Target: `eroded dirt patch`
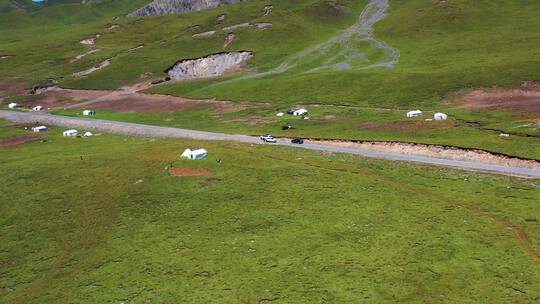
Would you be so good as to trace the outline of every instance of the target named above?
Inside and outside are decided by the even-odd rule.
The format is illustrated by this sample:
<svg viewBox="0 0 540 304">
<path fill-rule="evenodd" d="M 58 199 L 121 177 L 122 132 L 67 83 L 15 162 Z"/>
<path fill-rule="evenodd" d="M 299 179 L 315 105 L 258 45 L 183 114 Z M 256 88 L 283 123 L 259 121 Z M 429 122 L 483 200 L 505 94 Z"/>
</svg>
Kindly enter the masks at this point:
<svg viewBox="0 0 540 304">
<path fill-rule="evenodd" d="M 127 96 L 109 96 L 104 100 L 92 104 L 92 108 L 97 109 L 102 109 L 121 112 L 158 113 L 170 114 L 183 111 L 208 104 L 203 101 L 186 99 L 162 95 L 153 95 L 138 93 Z"/>
<path fill-rule="evenodd" d="M 30 142 L 38 141 L 43 139 L 45 137 L 34 135 L 26 135 L 28 136 L 24 136 L 16 137 L 12 138 L 0 139 L 0 147 L 10 147 L 19 145 Z"/>
<path fill-rule="evenodd" d="M 32 107 L 38 105 L 40 105 L 47 109 L 63 108 L 67 108 L 71 106 L 79 104 L 83 102 L 94 100 L 107 96 L 109 93 L 108 91 L 76 90 L 55 88 L 39 95 L 29 100 L 22 102 L 22 105 Z"/>
<path fill-rule="evenodd" d="M 463 100 L 465 101 L 464 108 L 470 110 L 499 110 L 513 112 L 526 113 L 534 115 L 540 115 L 540 85 L 535 81 L 531 81 L 529 82 L 525 82 L 523 87 L 519 89 L 506 89 L 500 88 L 489 90 L 475 90 L 470 92 L 463 96 Z"/>
<path fill-rule="evenodd" d="M 211 114 L 215 115 L 220 114 L 235 113 L 246 109 L 261 108 L 269 105 L 266 104 L 260 104 L 240 103 L 216 100 L 212 99 L 208 100 L 194 100 L 180 97 L 165 95 L 140 93 L 139 91 L 143 90 L 149 87 L 148 82 L 144 82 L 113 91 L 101 90 L 79 90 L 55 88 L 42 94 L 31 100 L 22 103 L 26 106 L 31 106 L 40 105 L 46 108 L 80 109 L 87 108 L 100 109 L 124 112 L 137 112 L 170 114 L 196 108 L 209 108 Z"/>
<path fill-rule="evenodd" d="M 208 169 L 204 168 L 171 168 L 170 167 L 169 172 L 171 176 L 188 176 L 192 177 L 201 176 L 211 176 L 212 174 Z"/>
<path fill-rule="evenodd" d="M 25 82 L 15 81 L 0 81 L 0 102 L 2 97 L 7 97 L 7 96 L 23 94 L 25 92 L 26 84 Z"/>
<path fill-rule="evenodd" d="M 491 153 L 485 151 L 473 149 L 463 149 L 455 147 L 450 147 L 439 145 L 431 145 L 411 143 L 387 142 L 371 142 L 369 141 L 361 142 L 314 140 L 309 140 L 305 142 L 316 143 L 321 143 L 344 147 L 358 148 L 386 152 L 392 152 L 415 155 L 422 155 L 441 158 L 495 164 L 499 165 L 520 167 L 527 168 L 540 169 L 540 161 L 522 159 Z"/>
</svg>

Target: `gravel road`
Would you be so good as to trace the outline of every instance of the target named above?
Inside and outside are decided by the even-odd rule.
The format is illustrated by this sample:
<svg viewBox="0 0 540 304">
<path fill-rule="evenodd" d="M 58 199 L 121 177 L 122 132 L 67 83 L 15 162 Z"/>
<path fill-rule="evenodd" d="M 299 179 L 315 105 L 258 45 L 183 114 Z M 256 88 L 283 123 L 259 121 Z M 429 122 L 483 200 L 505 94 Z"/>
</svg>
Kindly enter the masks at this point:
<svg viewBox="0 0 540 304">
<path fill-rule="evenodd" d="M 17 123 L 34 123 L 46 125 L 61 126 L 83 130 L 93 130 L 122 135 L 163 138 L 180 138 L 202 140 L 210 140 L 229 141 L 256 144 L 262 144 L 258 137 L 208 132 L 177 128 L 153 126 L 140 124 L 110 121 L 88 118 L 69 117 L 49 114 L 0 110 L 0 117 Z M 343 153 L 373 158 L 397 161 L 403 161 L 420 163 L 474 171 L 478 171 L 519 177 L 540 179 L 540 170 L 468 161 L 463 161 L 416 155 L 387 152 L 356 148 L 341 147 L 332 145 L 308 143 L 301 145 L 295 145 L 284 139 L 278 139 L 277 143 L 272 145 L 286 146 L 326 152 Z"/>
</svg>

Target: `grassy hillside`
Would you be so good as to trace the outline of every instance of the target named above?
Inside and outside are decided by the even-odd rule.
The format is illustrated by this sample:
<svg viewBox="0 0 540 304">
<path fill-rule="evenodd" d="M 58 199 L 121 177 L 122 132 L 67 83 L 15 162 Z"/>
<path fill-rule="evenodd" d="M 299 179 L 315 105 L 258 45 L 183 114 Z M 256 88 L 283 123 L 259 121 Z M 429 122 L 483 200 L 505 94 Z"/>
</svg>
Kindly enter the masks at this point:
<svg viewBox="0 0 540 304">
<path fill-rule="evenodd" d="M 233 144 L 128 138 L 102 135 L 90 139 L 62 138 L 57 127 L 47 134 L 48 141 L 1 148 L 0 185 L 3 201 L 0 205 L 0 303 L 160 303 L 252 303 L 257 302 L 294 303 L 431 302 L 534 303 L 540 296 L 540 271 L 536 263 L 540 249 L 540 209 L 535 202 L 540 194 L 538 182 L 338 155 L 326 155 L 289 149 Z M 170 176 L 164 168 L 171 164 L 177 168 L 207 168 L 213 175 L 198 177 Z M 185 147 L 202 147 L 211 151 L 208 159 L 196 162 L 179 159 L 179 154 Z M 0 127 L 0 140 L 29 134 L 22 130 Z"/>
<path fill-rule="evenodd" d="M 192 14 L 144 18 L 124 18 L 126 14 L 146 1 L 108 1 L 95 5 L 68 4 L 56 5 L 31 13 L 21 11 L 4 13 L 0 19 L 0 53 L 17 54 L 15 58 L 3 61 L 0 77 L 17 77 L 38 83 L 50 78 L 61 80 L 65 86 L 88 88 L 115 88 L 127 83 L 137 82 L 141 74 L 148 72 L 161 76 L 164 70 L 179 59 L 197 57 L 223 50 L 223 40 L 227 32 L 220 31 L 213 37 L 201 40 L 192 39 L 192 34 L 245 22 L 273 22 L 273 27 L 267 30 L 241 29 L 237 31 L 238 39 L 230 46 L 230 50 L 252 50 L 257 54 L 251 63 L 251 70 L 266 71 L 277 66 L 292 55 L 331 37 L 355 22 L 366 1 L 341 0 L 336 2 L 323 0 L 285 1 L 273 1 L 274 12 L 268 16 L 261 16 L 266 1 L 253 0 L 245 3 Z M 399 64 L 393 69 L 375 69 L 304 74 L 293 71 L 260 79 L 230 81 L 222 84 L 206 81 L 160 87 L 153 91 L 196 97 L 216 97 L 233 100 L 278 101 L 296 100 L 306 102 L 339 103 L 374 105 L 403 106 L 438 100 L 450 92 L 464 88 L 495 85 L 514 86 L 525 80 L 539 78 L 540 55 L 531 51 L 537 47 L 540 4 L 533 1 L 452 1 L 391 1 L 388 17 L 376 25 L 375 36 L 402 52 Z M 89 49 L 79 44 L 79 40 L 97 33 L 104 35 L 96 44 L 102 51 L 73 64 L 68 64 L 69 59 Z M 70 75 L 109 58 L 114 58 L 111 66 L 84 79 L 75 79 Z M 113 22 L 113 17 L 121 17 L 116 22 L 123 27 L 110 31 L 104 29 Z M 214 17 L 225 12 L 228 16 L 222 25 L 217 25 Z M 144 43 L 146 47 L 136 52 L 126 52 L 130 48 Z M 340 7 L 344 6 L 350 9 L 336 9 L 336 4 Z"/>
<path fill-rule="evenodd" d="M 202 83 L 198 86 L 185 86 L 181 84 L 157 89 L 155 91 L 201 97 L 216 96 L 227 99 L 262 100 L 280 101 L 291 99 L 308 102 L 361 104 L 370 105 L 403 106 L 438 100 L 450 92 L 470 87 L 517 86 L 524 80 L 539 78 L 540 54 L 530 51 L 537 47 L 540 36 L 536 29 L 540 24 L 540 20 L 536 17 L 540 11 L 540 3 L 528 1 L 434 1 L 415 0 L 411 1 L 391 1 L 387 19 L 376 25 L 376 36 L 401 51 L 400 63 L 393 69 L 373 69 L 354 72 L 332 72 L 309 75 L 288 74 L 258 79 L 233 82 L 206 88 L 207 83 Z"/>
</svg>

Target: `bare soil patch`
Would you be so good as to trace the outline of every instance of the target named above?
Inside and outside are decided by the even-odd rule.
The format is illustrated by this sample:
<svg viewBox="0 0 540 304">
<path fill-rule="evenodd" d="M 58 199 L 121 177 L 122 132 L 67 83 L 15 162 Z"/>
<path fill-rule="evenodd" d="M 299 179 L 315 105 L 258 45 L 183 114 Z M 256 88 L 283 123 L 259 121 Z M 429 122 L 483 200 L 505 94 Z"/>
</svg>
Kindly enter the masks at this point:
<svg viewBox="0 0 540 304">
<path fill-rule="evenodd" d="M 163 95 L 154 95 L 138 93 L 127 95 L 109 95 L 101 101 L 92 104 L 92 108 L 97 109 L 103 109 L 112 111 L 127 112 L 150 113 L 157 113 L 170 114 L 183 111 L 208 104 L 207 102 L 203 101 L 186 99 Z"/>
<path fill-rule="evenodd" d="M 30 135 L 26 135 L 28 136 L 13 137 L 15 138 L 0 139 L 0 147 L 10 147 L 30 142 L 42 140 L 43 138 L 42 136 Z"/>
<path fill-rule="evenodd" d="M 31 106 L 40 105 L 46 108 L 82 109 L 86 108 L 101 109 L 113 111 L 128 112 L 155 113 L 171 114 L 191 109 L 209 107 L 212 114 L 222 114 L 233 113 L 247 109 L 256 108 L 262 108 L 268 104 L 242 103 L 214 100 L 215 99 L 204 100 L 196 100 L 167 95 L 139 93 L 141 91 L 150 87 L 150 82 L 143 82 L 112 91 L 102 90 L 79 90 L 56 88 L 50 90 L 42 94 L 31 100 L 22 103 L 26 106 Z"/>
<path fill-rule="evenodd" d="M 321 143 L 344 147 L 359 148 L 387 152 L 392 152 L 415 155 L 422 155 L 456 160 L 471 161 L 501 165 L 527 168 L 540 169 L 540 161 L 522 159 L 491 153 L 485 151 L 473 149 L 464 149 L 455 147 L 451 147 L 439 145 L 431 145 L 411 143 L 389 142 L 372 142 L 368 141 L 362 142 L 336 141 L 327 141 L 309 140 L 305 142 L 316 143 Z"/>
<path fill-rule="evenodd" d="M 17 95 L 22 94 L 24 93 L 26 88 L 26 83 L 25 82 L 17 81 L 0 81 L 0 98 L 12 95 Z"/>
<path fill-rule="evenodd" d="M 530 81 L 524 83 L 523 87 L 519 89 L 506 89 L 500 88 L 489 90 L 474 90 L 466 94 L 463 98 L 465 102 L 464 107 L 469 110 L 492 110 L 499 110 L 512 112 L 525 113 L 536 115 L 540 115 L 540 82 L 536 81 Z"/>
<path fill-rule="evenodd" d="M 192 177 L 201 176 L 211 176 L 212 174 L 208 169 L 204 168 L 171 168 L 170 167 L 169 172 L 171 176 L 194 176 Z"/>
<path fill-rule="evenodd" d="M 108 95 L 110 93 L 107 91 L 79 90 L 63 89 L 55 88 L 37 96 L 33 99 L 22 102 L 23 105 L 28 106 L 33 106 L 40 105 L 46 108 L 65 108 L 87 101 L 98 99 Z"/>
</svg>

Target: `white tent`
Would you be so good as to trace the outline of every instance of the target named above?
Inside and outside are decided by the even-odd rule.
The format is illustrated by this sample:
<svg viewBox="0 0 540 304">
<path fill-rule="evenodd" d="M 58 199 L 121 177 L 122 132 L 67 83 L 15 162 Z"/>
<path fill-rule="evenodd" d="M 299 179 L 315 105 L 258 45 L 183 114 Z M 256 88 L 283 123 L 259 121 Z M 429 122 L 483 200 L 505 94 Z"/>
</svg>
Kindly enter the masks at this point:
<svg viewBox="0 0 540 304">
<path fill-rule="evenodd" d="M 207 150 L 203 149 L 192 150 L 190 149 L 186 149 L 181 155 L 181 157 L 192 159 L 202 159 L 207 157 L 208 155 L 208 154 Z"/>
<path fill-rule="evenodd" d="M 84 110 L 83 113 L 84 117 L 85 116 L 95 115 L 97 113 L 93 110 Z"/>
<path fill-rule="evenodd" d="M 298 109 L 293 112 L 293 115 L 298 116 L 307 115 L 308 113 L 308 111 L 306 109 L 302 108 L 300 109 Z"/>
<path fill-rule="evenodd" d="M 43 109 L 43 107 L 41 106 L 35 106 L 34 108 L 33 106 L 33 111 L 42 111 Z"/>
<path fill-rule="evenodd" d="M 83 137 L 91 137 L 94 135 L 90 132 L 85 132 L 83 135 Z"/>
<path fill-rule="evenodd" d="M 70 130 L 63 132 L 63 136 L 66 137 L 74 137 L 78 135 L 78 131 L 73 129 L 74 130 Z"/>
<path fill-rule="evenodd" d="M 423 115 L 423 112 L 419 110 L 415 110 L 413 111 L 406 112 L 408 113 L 406 115 L 408 118 L 419 117 Z"/>
<path fill-rule="evenodd" d="M 8 108 L 13 109 L 18 108 L 21 106 L 17 103 L 9 103 L 8 106 Z"/>
<path fill-rule="evenodd" d="M 439 121 L 443 120 L 447 120 L 448 118 L 447 114 L 441 113 L 437 113 L 435 114 L 434 115 L 434 119 Z"/>
<path fill-rule="evenodd" d="M 37 133 L 39 132 L 43 132 L 48 130 L 49 129 L 45 126 L 37 126 L 39 127 L 34 127 L 33 126 L 32 131 Z"/>
<path fill-rule="evenodd" d="M 280 112 L 281 113 L 277 113 L 276 116 L 280 117 L 284 116 L 284 113 Z"/>
</svg>

